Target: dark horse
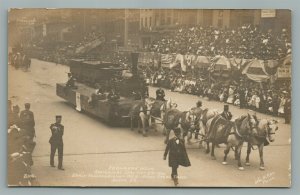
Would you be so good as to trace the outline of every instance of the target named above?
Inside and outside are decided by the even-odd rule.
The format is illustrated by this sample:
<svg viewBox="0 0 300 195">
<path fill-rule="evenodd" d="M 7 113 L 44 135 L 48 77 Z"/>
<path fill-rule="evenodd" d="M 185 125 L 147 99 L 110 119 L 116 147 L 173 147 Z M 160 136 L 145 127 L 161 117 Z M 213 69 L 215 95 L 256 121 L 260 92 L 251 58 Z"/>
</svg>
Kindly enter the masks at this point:
<svg viewBox="0 0 300 195">
<path fill-rule="evenodd" d="M 250 137 L 248 141 L 247 152 L 246 161 L 245 165 L 250 166 L 249 158 L 251 151 L 252 146 L 256 145 L 258 147 L 260 159 L 260 170 L 264 170 L 263 151 L 264 146 L 269 144 L 269 140 L 270 142 L 274 142 L 275 140 L 275 131 L 277 131 L 278 130 L 277 121 L 273 119 L 261 119 L 258 124 L 258 128 L 257 135 L 255 136 Z"/>
<path fill-rule="evenodd" d="M 199 134 L 201 138 L 200 137 L 199 147 L 202 147 L 202 144 L 204 140 L 205 136 L 205 135 L 207 131 L 206 125 L 208 120 L 220 114 L 219 113 L 216 109 L 211 109 L 205 108 L 207 109 L 197 108 L 193 108 L 189 111 L 194 114 L 195 114 L 196 117 L 195 122 L 196 125 L 195 130 L 195 137 L 198 137 Z"/>
<path fill-rule="evenodd" d="M 167 111 L 167 110 L 174 109 L 177 107 L 177 104 L 172 102 L 173 101 L 169 98 L 168 100 L 164 101 L 159 100 L 155 100 L 155 102 L 153 104 L 150 112 L 151 118 L 150 123 L 151 121 L 151 125 L 156 124 L 163 124 L 163 122 L 164 116 Z M 165 127 L 163 133 L 165 136 L 166 134 Z M 156 122 L 159 121 L 158 123 Z"/>
<path fill-rule="evenodd" d="M 257 131 L 258 121 L 255 115 L 251 115 L 247 114 L 249 115 L 242 116 L 234 121 L 234 122 L 226 120 L 222 116 L 218 115 L 212 118 L 207 121 L 207 126 L 206 139 L 208 151 L 209 151 L 209 143 L 212 142 L 211 158 L 216 160 L 214 153 L 214 149 L 216 144 L 224 143 L 227 145 L 224 151 L 224 159 L 222 164 L 227 164 L 226 160 L 229 152 L 232 147 L 236 148 L 238 164 L 239 169 L 242 170 L 244 169 L 241 163 L 240 157 L 241 153 L 241 149 L 245 140 L 252 135 L 256 135 Z"/>
<path fill-rule="evenodd" d="M 165 143 L 167 144 L 169 140 L 169 135 L 171 130 L 176 128 L 180 126 L 182 139 L 184 139 L 184 137 L 188 135 L 188 133 L 192 132 L 196 129 L 195 128 L 196 115 L 189 111 L 186 111 L 182 112 L 176 109 L 168 109 L 164 115 L 163 124 L 164 122 L 164 127 L 166 131 Z M 190 139 L 188 139 L 188 142 L 190 142 Z"/>
</svg>

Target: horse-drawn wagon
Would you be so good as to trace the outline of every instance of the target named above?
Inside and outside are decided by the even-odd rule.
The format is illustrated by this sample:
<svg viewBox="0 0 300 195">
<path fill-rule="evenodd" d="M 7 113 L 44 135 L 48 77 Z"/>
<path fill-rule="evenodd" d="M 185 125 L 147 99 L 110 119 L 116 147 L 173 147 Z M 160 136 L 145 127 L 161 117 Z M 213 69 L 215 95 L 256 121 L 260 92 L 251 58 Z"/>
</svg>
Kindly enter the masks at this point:
<svg viewBox="0 0 300 195">
<path fill-rule="evenodd" d="M 129 117 L 129 112 L 133 105 L 139 102 L 132 97 L 133 92 L 141 92 L 146 89 L 143 79 L 138 76 L 137 71 L 137 62 L 138 54 L 133 52 L 132 57 L 132 73 L 130 77 L 122 75 L 127 70 L 118 64 L 108 62 L 94 61 L 88 61 L 81 59 L 70 60 L 70 72 L 75 82 L 75 86 L 69 86 L 65 83 L 57 83 L 56 90 L 56 94 L 67 101 L 77 109 L 75 110 L 86 112 L 102 119 L 112 125 L 120 125 L 120 122 L 126 122 Z M 110 94 L 112 90 L 117 94 L 118 98 L 114 100 L 110 99 Z"/>
</svg>

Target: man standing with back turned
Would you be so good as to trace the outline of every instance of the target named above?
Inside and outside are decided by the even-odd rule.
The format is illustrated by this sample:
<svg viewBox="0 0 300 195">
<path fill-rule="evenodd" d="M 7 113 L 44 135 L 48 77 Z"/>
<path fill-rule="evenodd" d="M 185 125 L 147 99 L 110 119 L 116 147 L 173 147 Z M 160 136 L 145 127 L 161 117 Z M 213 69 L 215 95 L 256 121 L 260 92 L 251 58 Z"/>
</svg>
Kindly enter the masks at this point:
<svg viewBox="0 0 300 195">
<path fill-rule="evenodd" d="M 58 169 L 60 170 L 64 170 L 63 166 L 62 168 L 63 154 L 63 141 L 62 137 L 64 133 L 64 127 L 61 123 L 62 116 L 58 115 L 57 117 L 56 115 L 56 122 L 50 125 L 50 127 L 52 135 L 49 141 L 49 142 L 51 145 L 50 164 L 51 167 L 55 167 L 54 162 L 54 157 L 57 149 L 58 151 Z"/>
</svg>

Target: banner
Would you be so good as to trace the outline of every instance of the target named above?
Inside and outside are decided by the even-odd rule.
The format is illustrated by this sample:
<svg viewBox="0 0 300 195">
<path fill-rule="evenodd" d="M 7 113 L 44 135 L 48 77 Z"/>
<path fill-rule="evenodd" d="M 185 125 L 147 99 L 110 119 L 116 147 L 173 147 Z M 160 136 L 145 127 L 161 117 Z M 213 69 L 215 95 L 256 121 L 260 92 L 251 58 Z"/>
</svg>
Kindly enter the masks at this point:
<svg viewBox="0 0 300 195">
<path fill-rule="evenodd" d="M 164 67 L 173 68 L 171 67 L 173 63 L 175 60 L 175 55 L 173 54 L 161 54 L 161 65 Z"/>
<path fill-rule="evenodd" d="M 250 61 L 243 70 L 242 73 L 243 74 L 244 74 L 250 79 L 257 82 L 262 82 L 268 80 L 270 77 L 270 75 L 266 72 L 264 68 L 263 61 L 261 60 L 255 60 L 257 59 Z"/>
<path fill-rule="evenodd" d="M 289 55 L 283 59 L 279 62 L 280 66 L 281 67 L 278 67 L 277 73 L 277 77 L 280 78 L 289 78 L 290 80 L 291 76 L 292 72 L 291 73 L 291 68 L 292 60 L 291 55 Z"/>
<path fill-rule="evenodd" d="M 231 66 L 229 59 L 224 56 L 219 56 L 216 61 L 215 64 L 215 68 L 213 69 L 218 70 L 228 70 L 232 67 Z"/>
<path fill-rule="evenodd" d="M 224 56 L 220 56 L 218 55 L 213 57 L 207 56 L 200 56 L 189 54 L 185 55 L 173 53 L 171 54 L 161 54 L 153 52 L 140 52 L 139 64 L 143 65 L 147 65 L 152 64 L 157 67 L 160 62 L 162 67 L 169 68 L 173 68 L 180 65 L 182 71 L 186 72 L 188 67 L 208 68 L 210 72 L 221 71 L 223 75 L 228 74 L 228 70 L 237 71 L 248 76 L 252 80 L 259 82 L 270 79 L 271 77 L 278 76 L 278 78 L 291 78 L 291 54 L 280 60 L 267 60 L 249 59 L 231 58 L 227 58 Z"/>
<path fill-rule="evenodd" d="M 197 56 L 195 62 L 195 66 L 199 67 L 200 68 L 205 67 L 209 67 L 210 65 L 210 61 L 208 57 L 206 56 Z"/>
<path fill-rule="evenodd" d="M 291 66 L 282 66 L 284 67 L 279 67 L 277 71 L 277 78 L 291 78 Z"/>
<path fill-rule="evenodd" d="M 195 63 L 196 56 L 191 54 L 188 54 L 184 56 L 184 64 L 186 64 L 188 66 L 193 68 Z"/>
</svg>

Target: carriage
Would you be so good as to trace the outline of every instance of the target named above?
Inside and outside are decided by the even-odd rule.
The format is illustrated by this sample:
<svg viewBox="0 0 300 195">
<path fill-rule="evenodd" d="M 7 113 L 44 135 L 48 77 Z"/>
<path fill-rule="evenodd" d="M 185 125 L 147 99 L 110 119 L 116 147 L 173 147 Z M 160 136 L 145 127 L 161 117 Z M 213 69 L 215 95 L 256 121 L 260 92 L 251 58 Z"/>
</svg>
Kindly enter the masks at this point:
<svg viewBox="0 0 300 195">
<path fill-rule="evenodd" d="M 142 91 L 146 88 L 142 78 L 139 77 L 137 73 L 137 67 L 138 53 L 132 53 L 132 67 L 131 74 L 128 74 L 128 70 L 120 66 L 121 65 L 109 62 L 95 61 L 87 61 L 83 59 L 73 59 L 69 61 L 71 75 L 76 79 L 76 86 L 72 88 L 68 87 L 65 83 L 57 83 L 56 88 L 56 94 L 68 102 L 78 110 L 95 116 L 112 125 L 124 125 L 129 117 L 129 111 L 133 104 L 138 101 L 131 96 L 133 92 Z M 105 90 L 102 98 L 98 99 L 91 104 L 92 97 L 99 85 Z M 117 101 L 112 102 L 108 99 L 108 91 L 113 87 L 120 97 Z"/>
</svg>

